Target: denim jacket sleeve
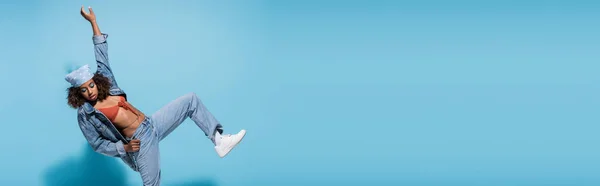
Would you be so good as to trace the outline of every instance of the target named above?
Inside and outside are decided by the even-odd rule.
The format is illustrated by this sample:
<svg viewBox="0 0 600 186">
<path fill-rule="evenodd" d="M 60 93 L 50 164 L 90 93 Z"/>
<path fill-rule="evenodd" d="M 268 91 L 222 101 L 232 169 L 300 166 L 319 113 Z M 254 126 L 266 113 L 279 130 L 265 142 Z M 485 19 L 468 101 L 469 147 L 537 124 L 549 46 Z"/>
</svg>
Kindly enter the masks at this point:
<svg viewBox="0 0 600 186">
<path fill-rule="evenodd" d="M 113 157 L 126 157 L 126 152 L 124 148 L 124 145 L 122 141 L 113 142 L 102 137 L 97 131 L 91 122 L 85 120 L 83 114 L 78 114 L 78 120 L 79 126 L 84 136 L 89 144 L 95 152 L 108 156 Z"/>
<path fill-rule="evenodd" d="M 93 37 L 93 41 L 95 53 L 95 57 L 97 64 L 97 72 L 103 75 L 109 79 L 111 83 L 111 87 L 110 88 L 111 90 L 119 88 L 114 76 L 110 63 L 108 55 L 108 45 L 106 40 L 108 36 L 107 34 L 103 33 L 101 34 L 103 35 L 94 35 Z"/>
</svg>

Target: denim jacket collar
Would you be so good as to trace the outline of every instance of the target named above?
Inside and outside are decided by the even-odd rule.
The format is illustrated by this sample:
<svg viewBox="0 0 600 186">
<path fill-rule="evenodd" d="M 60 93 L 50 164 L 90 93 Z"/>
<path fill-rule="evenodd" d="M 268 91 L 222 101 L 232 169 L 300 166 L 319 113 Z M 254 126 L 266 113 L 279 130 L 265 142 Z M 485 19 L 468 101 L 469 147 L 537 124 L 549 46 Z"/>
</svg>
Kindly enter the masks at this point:
<svg viewBox="0 0 600 186">
<path fill-rule="evenodd" d="M 85 112 L 86 114 L 90 114 L 95 111 L 94 107 L 90 104 L 91 103 L 85 102 L 82 107 L 82 108 Z"/>
</svg>

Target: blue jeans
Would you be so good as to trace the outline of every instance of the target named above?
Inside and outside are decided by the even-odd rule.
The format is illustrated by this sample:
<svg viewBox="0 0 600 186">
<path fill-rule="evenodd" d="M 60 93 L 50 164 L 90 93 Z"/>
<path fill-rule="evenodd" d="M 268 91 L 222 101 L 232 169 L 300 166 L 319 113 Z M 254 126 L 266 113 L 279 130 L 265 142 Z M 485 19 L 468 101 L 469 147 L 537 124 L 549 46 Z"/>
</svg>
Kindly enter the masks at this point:
<svg viewBox="0 0 600 186">
<path fill-rule="evenodd" d="M 172 101 L 150 116 L 145 119 L 136 130 L 133 136 L 126 140 L 136 139 L 140 139 L 140 150 L 137 152 L 127 152 L 132 156 L 134 161 L 141 176 L 144 186 L 156 186 L 160 185 L 161 176 L 160 163 L 159 142 L 163 139 L 188 118 L 192 119 L 200 129 L 204 132 L 206 136 L 214 142 L 214 135 L 216 130 L 221 130 L 221 125 L 202 103 L 200 99 L 193 93 L 189 93 Z"/>
</svg>

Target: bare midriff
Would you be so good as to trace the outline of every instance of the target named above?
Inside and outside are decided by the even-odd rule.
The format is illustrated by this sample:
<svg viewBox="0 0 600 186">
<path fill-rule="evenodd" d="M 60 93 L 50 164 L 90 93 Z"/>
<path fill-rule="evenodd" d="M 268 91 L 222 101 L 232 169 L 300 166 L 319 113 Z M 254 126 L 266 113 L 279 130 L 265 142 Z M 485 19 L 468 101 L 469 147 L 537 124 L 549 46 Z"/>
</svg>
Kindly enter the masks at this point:
<svg viewBox="0 0 600 186">
<path fill-rule="evenodd" d="M 126 137 L 132 137 L 138 127 L 143 121 L 145 117 L 145 115 L 134 107 L 130 106 L 133 110 L 127 110 L 123 108 L 119 108 L 119 112 L 113 123 L 118 130 Z"/>
<path fill-rule="evenodd" d="M 140 124 L 144 121 L 145 117 L 143 113 L 123 99 L 119 96 L 109 96 L 104 102 L 103 100 L 104 109 L 108 107 L 116 107 L 117 105 L 118 111 L 114 118 L 109 118 L 113 124 L 121 133 L 124 137 L 131 138 Z M 122 104 L 118 104 L 121 100 Z"/>
</svg>

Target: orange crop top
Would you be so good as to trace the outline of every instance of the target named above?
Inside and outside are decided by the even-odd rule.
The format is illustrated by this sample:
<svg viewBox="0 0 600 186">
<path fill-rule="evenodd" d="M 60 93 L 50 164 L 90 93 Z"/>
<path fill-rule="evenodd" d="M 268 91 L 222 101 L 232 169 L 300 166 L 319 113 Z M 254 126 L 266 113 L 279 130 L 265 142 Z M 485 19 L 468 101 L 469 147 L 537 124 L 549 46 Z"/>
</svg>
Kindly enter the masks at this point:
<svg viewBox="0 0 600 186">
<path fill-rule="evenodd" d="M 127 103 L 126 102 L 123 96 L 120 96 L 120 100 L 117 105 L 111 107 L 101 108 L 97 109 L 100 110 L 111 122 L 115 122 L 114 121 L 118 113 L 120 107 L 123 107 L 124 109 L 131 110 L 131 109 Z"/>
</svg>

